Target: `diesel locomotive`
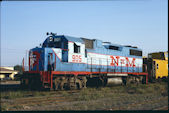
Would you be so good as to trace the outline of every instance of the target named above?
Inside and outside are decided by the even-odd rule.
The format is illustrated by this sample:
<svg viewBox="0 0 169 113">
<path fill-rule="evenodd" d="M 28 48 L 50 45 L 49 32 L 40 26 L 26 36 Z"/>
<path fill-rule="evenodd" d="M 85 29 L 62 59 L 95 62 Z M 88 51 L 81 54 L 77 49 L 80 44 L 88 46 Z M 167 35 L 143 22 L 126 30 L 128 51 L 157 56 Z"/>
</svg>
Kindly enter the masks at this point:
<svg viewBox="0 0 169 113">
<path fill-rule="evenodd" d="M 63 35 L 59 35 L 52 33 L 47 33 L 47 38 L 43 43 L 41 47 L 32 48 L 29 52 L 29 70 L 24 72 L 21 78 L 21 83 L 22 87 L 26 88 L 37 89 L 42 89 L 46 88 L 52 90 L 76 89 L 80 89 L 85 88 L 89 86 L 105 86 L 111 84 L 121 84 L 125 85 L 129 83 L 148 83 L 148 78 L 147 67 L 143 63 L 142 50 L 137 47 L 120 45 L 102 41 L 97 39 L 90 39 L 78 37 L 74 37 Z"/>
</svg>

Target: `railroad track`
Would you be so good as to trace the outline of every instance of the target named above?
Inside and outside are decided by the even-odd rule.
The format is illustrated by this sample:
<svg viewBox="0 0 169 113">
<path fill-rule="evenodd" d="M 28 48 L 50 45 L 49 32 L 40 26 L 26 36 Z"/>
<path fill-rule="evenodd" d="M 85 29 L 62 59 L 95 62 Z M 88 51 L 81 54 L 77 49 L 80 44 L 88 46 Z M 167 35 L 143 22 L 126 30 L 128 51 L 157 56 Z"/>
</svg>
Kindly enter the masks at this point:
<svg viewBox="0 0 169 113">
<path fill-rule="evenodd" d="M 11 110 L 15 110 L 14 107 L 18 104 L 20 105 L 18 106 L 22 106 L 24 107 L 20 110 L 24 109 L 23 110 L 27 109 L 25 110 L 28 110 L 34 108 L 36 111 L 35 107 L 38 106 L 46 105 L 44 107 L 52 105 L 55 105 L 56 106 L 62 103 L 62 102 L 66 102 L 69 103 L 73 101 L 74 100 L 69 99 L 69 100 L 66 98 L 62 96 L 57 96 L 53 95 L 49 97 L 37 97 L 21 98 L 16 99 L 12 100 L 15 101 L 12 105 L 10 105 Z M 112 111 L 117 110 L 142 110 L 146 109 L 144 110 L 168 110 L 168 106 L 164 105 L 157 106 L 155 107 L 154 104 L 157 103 L 163 102 L 167 100 L 169 98 L 167 97 L 160 97 L 160 98 L 152 100 L 147 100 L 135 103 L 129 104 L 124 104 L 117 107 L 114 107 L 110 109 L 105 109 L 103 110 L 108 110 Z M 154 107 L 150 107 L 152 108 L 146 106 L 146 105 L 150 105 L 154 106 Z M 143 109 L 141 109 L 139 109 L 140 105 Z M 70 90 L 69 93 L 72 93 Z"/>
<path fill-rule="evenodd" d="M 162 107 L 154 109 L 155 110 L 168 110 L 168 106 L 163 106 L 165 107 Z"/>
<path fill-rule="evenodd" d="M 25 107 L 27 107 L 26 109 L 29 109 L 33 106 L 38 106 L 47 105 L 53 103 L 56 105 L 60 103 L 61 102 L 68 101 L 70 101 L 64 98 L 66 97 L 59 97 L 54 96 L 50 97 L 36 97 L 22 98 L 14 99 L 13 101 L 9 106 L 9 110 L 15 110 L 16 106 L 18 106 L 18 105 L 22 107 L 21 109 L 25 109 Z"/>
<path fill-rule="evenodd" d="M 163 97 L 153 100 L 144 101 L 136 103 L 128 104 L 127 103 L 126 107 L 122 106 L 124 107 L 119 106 L 121 107 L 114 107 L 110 109 L 104 109 L 107 110 L 112 110 L 110 111 L 117 110 L 131 110 L 131 108 L 137 108 L 138 106 L 142 106 L 146 104 L 152 104 L 162 102 L 168 100 L 168 97 Z M 159 107 L 151 110 L 168 110 L 168 106 L 162 106 L 164 107 Z"/>
<path fill-rule="evenodd" d="M 28 98 L 30 99 L 26 98 L 22 99 L 23 100 L 19 99 L 14 100 L 18 102 L 17 103 L 21 104 L 19 105 L 24 105 L 22 104 L 27 105 L 31 105 L 40 104 L 54 102 L 60 102 L 64 101 L 65 98 L 63 97 L 56 97 L 52 96 L 54 97 L 44 97 L 46 98 L 42 97 L 34 98 Z"/>
<path fill-rule="evenodd" d="M 60 94 L 64 92 L 62 91 L 54 91 L 50 92 L 47 93 L 50 93 L 46 95 L 48 96 L 40 96 L 30 97 L 26 97 L 14 99 L 11 101 L 10 102 L 9 106 L 8 104 L 9 110 L 16 110 L 16 106 L 20 106 L 22 110 L 29 109 L 27 110 L 31 109 L 31 107 L 37 106 L 48 105 L 52 104 L 57 105 L 62 102 L 69 102 L 73 100 L 69 99 L 68 99 L 63 96 L 63 95 L 61 96 Z M 70 90 L 72 91 L 68 90 L 70 91 L 66 91 L 66 93 L 77 93 L 80 91 L 78 90 Z M 30 93 L 26 94 L 27 95 L 32 95 L 31 91 Z M 6 101 L 2 101 L 2 103 L 4 102 Z"/>
<path fill-rule="evenodd" d="M 70 94 L 74 93 L 78 93 L 82 90 L 69 90 L 65 91 L 47 91 L 47 93 L 43 93 L 48 95 L 40 96 L 34 96 L 32 92 L 29 92 L 25 95 L 26 97 L 14 99 L 12 99 L 12 102 L 6 104 L 10 105 L 9 106 L 9 110 L 18 110 L 14 107 L 16 106 L 20 106 L 23 108 L 19 108 L 19 110 L 26 109 L 28 110 L 32 108 L 36 110 L 36 106 L 41 106 L 43 105 L 45 107 L 52 105 L 56 105 L 56 106 L 63 102 L 72 103 L 70 102 L 75 101 L 77 100 L 73 100 L 70 96 L 70 98 L 65 98 L 63 94 L 63 92 L 69 93 Z M 109 111 L 116 110 L 138 110 L 136 109 L 143 110 L 145 108 L 146 111 L 146 109 L 151 110 L 168 110 L 168 106 L 165 106 L 169 103 L 166 103 L 166 100 L 168 100 L 168 96 L 162 97 L 164 96 L 156 96 L 152 98 L 154 99 L 146 99 L 138 101 L 134 102 L 136 103 L 132 103 L 130 102 L 129 104 L 123 103 L 121 105 L 114 107 L 113 107 L 110 109 L 103 109 L 106 110 L 111 110 Z M 119 101 L 121 100 L 121 97 L 117 97 Z M 153 105 L 151 106 L 147 106 L 145 105 Z M 162 102 L 165 102 L 163 105 Z M 5 103 L 7 102 L 3 101 L 1 102 L 5 102 Z M 27 108 L 25 107 L 26 105 L 27 107 Z M 159 106 L 158 104 L 159 102 Z M 141 109 L 142 107 L 143 109 Z"/>
</svg>

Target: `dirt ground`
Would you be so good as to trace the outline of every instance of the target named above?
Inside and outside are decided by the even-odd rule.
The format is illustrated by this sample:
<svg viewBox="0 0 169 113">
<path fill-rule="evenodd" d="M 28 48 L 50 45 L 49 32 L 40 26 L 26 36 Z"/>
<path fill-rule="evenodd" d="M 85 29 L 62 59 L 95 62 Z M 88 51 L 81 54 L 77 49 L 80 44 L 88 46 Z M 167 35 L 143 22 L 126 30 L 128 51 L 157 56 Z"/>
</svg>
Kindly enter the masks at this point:
<svg viewBox="0 0 169 113">
<path fill-rule="evenodd" d="M 134 84 L 127 86 L 116 86 L 97 88 L 89 88 L 80 90 L 64 91 L 25 91 L 19 90 L 19 89 L 15 91 L 11 90 L 5 90 L 1 92 L 1 110 L 4 111 L 46 111 L 75 110 L 107 110 L 111 111 L 118 110 L 168 110 L 168 83 L 164 82 L 157 83 L 141 84 L 138 85 Z M 10 86 L 7 87 L 10 89 Z"/>
<path fill-rule="evenodd" d="M 20 81 L 0 81 L 0 84 L 3 85 L 11 85 L 9 84 L 13 85 L 17 85 L 20 84 Z"/>
</svg>

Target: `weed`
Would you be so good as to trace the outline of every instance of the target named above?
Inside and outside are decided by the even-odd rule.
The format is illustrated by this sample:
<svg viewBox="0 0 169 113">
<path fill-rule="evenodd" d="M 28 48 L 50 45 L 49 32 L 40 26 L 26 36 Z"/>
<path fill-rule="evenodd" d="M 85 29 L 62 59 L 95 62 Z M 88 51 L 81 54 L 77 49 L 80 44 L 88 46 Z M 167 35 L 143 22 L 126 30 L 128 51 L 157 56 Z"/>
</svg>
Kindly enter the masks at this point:
<svg viewBox="0 0 169 113">
<path fill-rule="evenodd" d="M 118 107 L 135 103 L 141 103 L 139 102 L 145 103 L 150 100 L 154 100 L 158 97 L 166 97 L 168 94 L 168 87 L 166 83 L 156 83 L 152 84 L 137 84 L 139 85 L 134 84 L 130 84 L 126 86 L 118 86 L 106 87 L 92 88 L 88 88 L 80 90 L 77 92 L 73 93 L 69 91 L 55 91 L 51 92 L 43 91 L 27 91 L 5 92 L 1 92 L 1 98 L 5 98 L 4 100 L 5 100 L 2 106 L 2 110 L 4 111 L 12 108 L 6 105 L 5 104 L 9 101 L 5 99 L 9 99 L 32 96 L 44 96 L 45 98 L 49 96 L 62 96 L 66 97 L 65 104 L 64 103 L 58 104 L 58 102 L 48 101 L 44 103 L 45 102 L 39 102 L 37 105 L 38 108 L 43 108 L 43 106 L 48 105 L 52 105 L 56 103 L 58 107 L 55 109 L 60 110 L 92 110 L 113 109 L 120 109 Z M 20 110 L 21 109 L 29 109 L 33 108 L 30 105 L 34 106 L 32 105 L 34 104 L 29 103 L 29 106 L 21 106 L 20 107 L 18 103 L 14 106 L 14 109 Z M 67 100 L 71 100 L 71 103 L 67 102 Z M 129 108 L 125 107 L 128 109 L 131 109 Z"/>
<path fill-rule="evenodd" d="M 38 91 L 32 92 L 33 94 L 33 96 L 43 96 L 47 95 L 47 93 Z"/>
<path fill-rule="evenodd" d="M 8 105 L 6 104 L 1 104 L 1 106 L 0 106 L 2 111 L 8 111 Z"/>
<path fill-rule="evenodd" d="M 24 106 L 16 105 L 14 106 L 13 107 L 13 108 L 18 109 L 22 109 L 23 107 Z"/>
<path fill-rule="evenodd" d="M 10 99 L 23 97 L 24 95 L 25 94 L 21 91 L 15 91 L 17 92 L 10 91 L 12 92 L 5 92 L 1 93 L 1 98 Z"/>
<path fill-rule="evenodd" d="M 66 91 L 62 91 L 61 94 L 62 95 L 65 97 L 68 97 L 69 95 L 70 94 Z"/>
<path fill-rule="evenodd" d="M 1 92 L 1 98 L 8 99 L 20 98 L 24 97 L 28 97 L 41 96 L 46 96 L 51 94 L 48 92 L 34 91 L 9 91 L 7 92 Z"/>
</svg>

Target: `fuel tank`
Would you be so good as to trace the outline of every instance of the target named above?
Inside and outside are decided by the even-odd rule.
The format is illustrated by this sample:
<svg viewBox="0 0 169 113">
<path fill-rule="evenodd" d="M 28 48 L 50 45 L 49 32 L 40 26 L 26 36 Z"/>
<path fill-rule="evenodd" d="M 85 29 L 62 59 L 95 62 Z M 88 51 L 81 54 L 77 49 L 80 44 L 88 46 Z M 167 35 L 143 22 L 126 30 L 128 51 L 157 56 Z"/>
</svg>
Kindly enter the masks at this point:
<svg viewBox="0 0 169 113">
<path fill-rule="evenodd" d="M 107 81 L 107 85 L 106 86 L 118 85 L 122 85 L 123 81 L 122 82 L 122 77 L 115 77 L 111 78 L 108 78 Z"/>
</svg>

